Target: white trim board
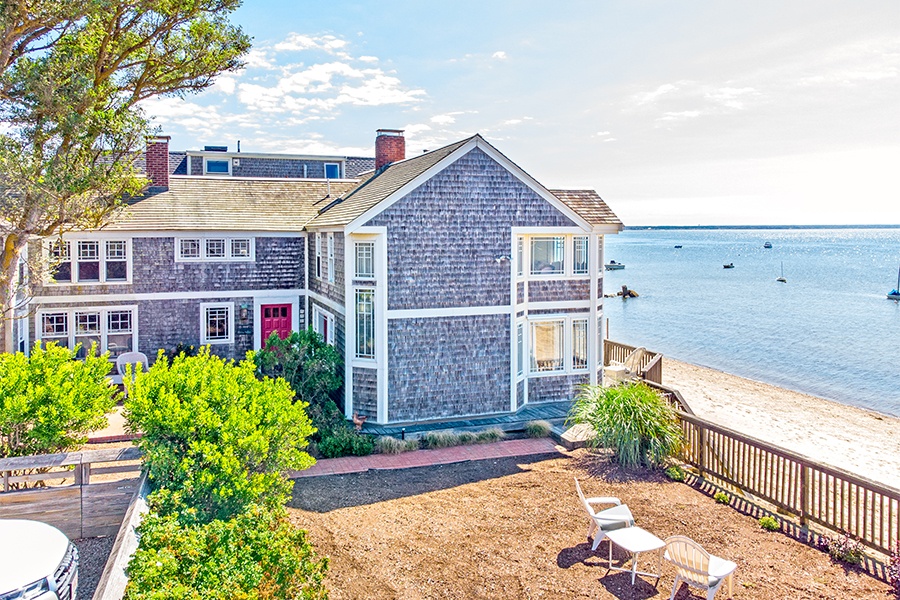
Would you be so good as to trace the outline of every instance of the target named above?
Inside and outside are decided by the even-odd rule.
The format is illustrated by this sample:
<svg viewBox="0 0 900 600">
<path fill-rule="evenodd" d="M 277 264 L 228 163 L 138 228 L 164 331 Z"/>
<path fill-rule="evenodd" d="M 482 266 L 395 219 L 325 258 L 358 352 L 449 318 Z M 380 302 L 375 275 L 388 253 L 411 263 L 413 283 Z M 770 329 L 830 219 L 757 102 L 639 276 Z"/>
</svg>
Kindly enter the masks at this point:
<svg viewBox="0 0 900 600">
<path fill-rule="evenodd" d="M 98 302 L 152 301 L 159 300 L 199 300 L 244 297 L 250 297 L 255 298 L 271 296 L 275 294 L 286 296 L 291 294 L 299 296 L 305 295 L 307 291 L 298 289 L 271 289 L 269 290 L 236 290 L 180 292 L 130 293 L 77 295 L 65 296 L 36 296 L 32 298 L 31 303 L 40 305 L 57 304 L 80 304 Z"/>
</svg>

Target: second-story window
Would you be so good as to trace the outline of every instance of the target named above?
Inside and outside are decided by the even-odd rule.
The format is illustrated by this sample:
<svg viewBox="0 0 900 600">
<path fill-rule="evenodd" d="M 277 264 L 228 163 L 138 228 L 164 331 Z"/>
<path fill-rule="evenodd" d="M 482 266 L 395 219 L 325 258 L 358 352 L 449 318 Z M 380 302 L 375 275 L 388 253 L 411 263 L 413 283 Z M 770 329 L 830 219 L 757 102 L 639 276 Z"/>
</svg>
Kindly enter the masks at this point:
<svg viewBox="0 0 900 600">
<path fill-rule="evenodd" d="M 77 240 L 54 241 L 49 244 L 48 252 L 50 261 L 52 281 L 56 283 L 111 283 L 126 282 L 130 279 L 128 265 L 130 250 L 130 240 Z"/>
<path fill-rule="evenodd" d="M 176 260 L 187 262 L 207 261 L 212 262 L 229 262 L 254 261 L 254 238 L 238 237 L 233 238 L 225 237 L 197 237 L 195 238 L 177 238 L 176 243 Z"/>
<path fill-rule="evenodd" d="M 355 294 L 356 298 L 356 326 L 357 330 L 356 341 L 356 357 L 366 359 L 375 359 L 375 320 L 374 303 L 375 289 L 357 289 Z"/>
<path fill-rule="evenodd" d="M 219 239 L 214 238 L 205 240 L 205 255 L 207 259 L 221 259 L 226 258 L 226 243 L 225 239 Z"/>
<path fill-rule="evenodd" d="M 314 233 L 315 245 L 315 271 L 317 279 L 322 277 L 322 260 L 321 237 L 319 232 Z"/>
<path fill-rule="evenodd" d="M 127 280 L 127 242 L 119 240 L 107 240 L 105 243 L 105 265 L 106 281 L 123 281 Z"/>
<path fill-rule="evenodd" d="M 565 273 L 565 236 L 554 236 L 550 237 L 531 237 L 531 274 L 536 275 L 557 274 L 561 274 Z"/>
<path fill-rule="evenodd" d="M 91 241 L 81 240 L 77 242 L 77 257 L 76 261 L 77 269 L 77 280 L 80 282 L 100 282 L 100 245 L 99 241 L 93 240 Z"/>
<path fill-rule="evenodd" d="M 516 252 L 517 276 L 522 277 L 524 273 L 524 237 L 520 236 L 517 239 L 517 254 Z"/>
<path fill-rule="evenodd" d="M 341 171 L 339 163 L 324 163 L 325 178 L 330 179 L 340 179 L 341 175 L 340 171 Z"/>
<path fill-rule="evenodd" d="M 575 236 L 573 239 L 573 275 L 586 275 L 589 273 L 588 266 L 588 236 Z"/>
<path fill-rule="evenodd" d="M 205 174 L 216 175 L 229 175 L 231 171 L 230 168 L 230 160 L 226 159 L 225 160 L 219 159 L 210 159 L 208 158 L 204 160 L 204 170 Z"/>
<path fill-rule="evenodd" d="M 335 247 L 334 234 L 329 232 L 327 238 L 328 268 L 328 280 L 331 284 L 335 282 Z"/>
<path fill-rule="evenodd" d="M 374 266 L 374 251 L 375 243 L 372 241 L 355 242 L 355 277 L 368 279 L 375 277 Z"/>
<path fill-rule="evenodd" d="M 53 269 L 52 278 L 58 283 L 66 283 L 72 281 L 71 254 L 70 255 L 71 243 L 68 241 L 60 241 L 58 240 L 50 244 L 49 252 L 51 260 L 51 266 Z"/>
</svg>

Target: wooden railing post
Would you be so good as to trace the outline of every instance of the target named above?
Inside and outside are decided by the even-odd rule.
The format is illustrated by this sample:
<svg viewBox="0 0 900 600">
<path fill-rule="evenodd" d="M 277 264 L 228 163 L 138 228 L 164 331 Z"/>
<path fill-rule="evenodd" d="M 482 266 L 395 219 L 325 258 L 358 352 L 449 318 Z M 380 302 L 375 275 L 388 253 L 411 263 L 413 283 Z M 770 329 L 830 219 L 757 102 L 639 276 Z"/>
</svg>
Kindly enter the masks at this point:
<svg viewBox="0 0 900 600">
<path fill-rule="evenodd" d="M 705 426 L 699 425 L 699 446 L 698 469 L 700 478 L 705 478 L 706 462 L 707 431 Z"/>
<path fill-rule="evenodd" d="M 808 485 L 809 469 L 807 465 L 800 463 L 801 470 L 800 477 L 800 484 L 799 488 L 800 492 L 800 496 L 799 519 L 801 527 L 805 527 L 807 522 L 809 495 Z"/>
<path fill-rule="evenodd" d="M 9 481 L 11 473 L 11 471 L 4 471 L 3 474 L 3 491 L 7 493 L 10 489 L 10 485 Z"/>
</svg>

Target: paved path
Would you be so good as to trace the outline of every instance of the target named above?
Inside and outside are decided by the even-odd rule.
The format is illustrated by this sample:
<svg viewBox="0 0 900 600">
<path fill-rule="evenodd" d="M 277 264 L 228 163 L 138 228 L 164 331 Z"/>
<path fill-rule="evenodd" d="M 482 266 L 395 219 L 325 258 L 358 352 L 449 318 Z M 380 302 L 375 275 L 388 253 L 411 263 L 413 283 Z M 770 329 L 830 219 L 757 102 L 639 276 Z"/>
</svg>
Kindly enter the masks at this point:
<svg viewBox="0 0 900 600">
<path fill-rule="evenodd" d="M 480 460 L 563 452 L 564 448 L 558 446 L 549 438 L 521 439 L 432 450 L 418 450 L 395 455 L 380 454 L 358 457 L 345 457 L 330 459 L 321 459 L 311 468 L 301 471 L 293 471 L 288 473 L 289 478 L 298 478 L 364 472 L 373 469 L 398 469 L 456 463 L 472 460 Z"/>
</svg>

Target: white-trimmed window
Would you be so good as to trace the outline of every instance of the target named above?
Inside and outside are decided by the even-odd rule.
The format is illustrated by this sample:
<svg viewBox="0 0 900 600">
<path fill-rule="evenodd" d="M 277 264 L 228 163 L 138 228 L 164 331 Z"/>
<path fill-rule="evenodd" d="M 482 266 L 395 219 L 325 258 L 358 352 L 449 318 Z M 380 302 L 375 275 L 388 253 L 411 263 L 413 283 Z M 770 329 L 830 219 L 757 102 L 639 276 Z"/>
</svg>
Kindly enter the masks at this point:
<svg viewBox="0 0 900 600">
<path fill-rule="evenodd" d="M 356 309 L 356 357 L 364 359 L 375 359 L 375 313 L 374 306 L 375 290 L 370 288 L 360 288 L 355 291 Z"/>
<path fill-rule="evenodd" d="M 565 236 L 536 236 L 531 238 L 531 275 L 543 275 L 554 274 L 559 275 L 565 273 Z"/>
<path fill-rule="evenodd" d="M 201 321 L 201 344 L 229 344 L 234 342 L 234 303 L 230 302 L 223 303 L 200 303 Z"/>
<path fill-rule="evenodd" d="M 327 276 L 330 283 L 335 283 L 335 248 L 334 233 L 328 233 L 327 236 Z"/>
<path fill-rule="evenodd" d="M 588 319 L 572 319 L 572 352 L 571 367 L 573 371 L 582 370 L 586 370 L 588 366 Z"/>
<path fill-rule="evenodd" d="M 518 235 L 517 240 L 517 251 L 516 255 L 517 273 L 517 277 L 522 277 L 524 274 L 524 265 L 525 257 L 524 248 L 525 244 L 524 237 Z"/>
<path fill-rule="evenodd" d="M 589 274 L 588 256 L 589 238 L 586 236 L 575 236 L 573 239 L 573 275 L 585 275 Z"/>
<path fill-rule="evenodd" d="M 321 237 L 321 233 L 315 232 L 317 233 L 313 233 L 315 241 L 315 271 L 317 279 L 322 277 L 322 260 Z"/>
<path fill-rule="evenodd" d="M 129 281 L 130 239 L 109 240 L 89 239 L 78 239 L 80 240 L 51 241 L 48 247 L 48 254 L 53 269 L 52 278 L 55 283 L 120 283 Z"/>
<path fill-rule="evenodd" d="M 554 320 L 536 321 L 531 323 L 531 372 L 565 372 L 565 338 L 564 319 Z"/>
<path fill-rule="evenodd" d="M 228 158 L 204 158 L 204 174 L 209 175 L 231 175 L 231 160 Z"/>
<path fill-rule="evenodd" d="M 133 306 L 112 306 L 95 308 L 90 307 L 52 311 L 40 311 L 36 318 L 37 339 L 45 343 L 53 342 L 72 349 L 77 344 L 82 344 L 76 357 L 84 358 L 94 343 L 100 352 L 110 352 L 110 358 L 114 359 L 124 352 L 135 350 L 137 346 L 136 320 L 137 308 Z"/>
<path fill-rule="evenodd" d="M 325 179 L 341 179 L 341 167 L 340 163 L 325 163 L 324 166 Z"/>
<path fill-rule="evenodd" d="M 355 243 L 355 278 L 375 278 L 375 266 L 374 261 L 375 245 L 375 241 L 361 241 Z"/>
<path fill-rule="evenodd" d="M 183 262 L 195 262 L 199 261 L 218 262 L 232 262 L 251 261 L 255 260 L 255 238 L 239 237 L 206 236 L 204 237 L 188 237 L 176 239 L 176 261 Z"/>
<path fill-rule="evenodd" d="M 524 323 L 517 323 L 517 376 L 522 377 L 525 372 L 525 332 Z"/>
<path fill-rule="evenodd" d="M 333 314 L 314 304 L 313 309 L 313 328 L 315 332 L 320 335 L 327 344 L 334 345 L 334 329 L 335 319 Z"/>
</svg>

